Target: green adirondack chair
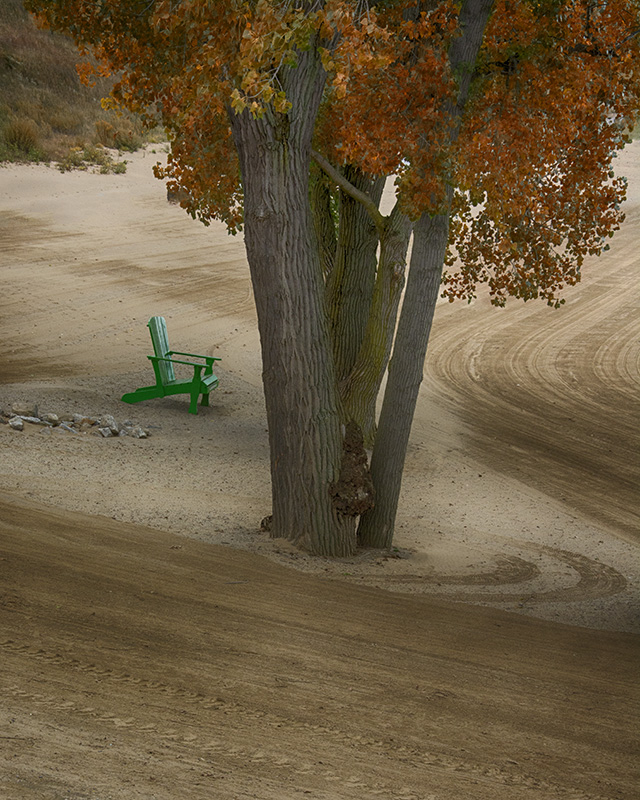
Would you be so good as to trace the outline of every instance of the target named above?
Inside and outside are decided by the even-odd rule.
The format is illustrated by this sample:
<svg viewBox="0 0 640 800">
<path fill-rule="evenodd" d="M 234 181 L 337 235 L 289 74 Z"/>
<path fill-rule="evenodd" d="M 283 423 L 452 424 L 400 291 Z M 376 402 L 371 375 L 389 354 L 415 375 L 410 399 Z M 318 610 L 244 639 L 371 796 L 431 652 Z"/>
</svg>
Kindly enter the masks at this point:
<svg viewBox="0 0 640 800">
<path fill-rule="evenodd" d="M 213 362 L 221 360 L 217 357 L 205 356 L 170 350 L 165 318 L 161 317 L 152 317 L 148 323 L 155 355 L 148 357 L 152 363 L 156 379 L 156 385 L 136 389 L 134 392 L 124 394 L 121 400 L 127 403 L 135 403 L 149 399 L 179 394 L 190 394 L 189 413 L 197 414 L 198 397 L 202 395 L 201 405 L 209 406 L 209 392 L 218 386 L 218 378 L 213 372 Z M 175 375 L 174 364 L 186 365 L 194 369 L 191 380 L 178 380 Z M 204 361 L 206 363 L 198 363 L 172 357 L 177 355 Z"/>
</svg>

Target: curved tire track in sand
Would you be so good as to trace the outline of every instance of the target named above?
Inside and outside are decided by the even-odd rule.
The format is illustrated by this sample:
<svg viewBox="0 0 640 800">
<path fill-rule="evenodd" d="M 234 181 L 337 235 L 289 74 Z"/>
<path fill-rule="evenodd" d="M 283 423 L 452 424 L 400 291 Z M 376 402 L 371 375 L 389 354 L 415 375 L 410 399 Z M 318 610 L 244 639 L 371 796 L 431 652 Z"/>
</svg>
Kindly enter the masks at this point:
<svg viewBox="0 0 640 800">
<path fill-rule="evenodd" d="M 412 590 L 449 599 L 473 602 L 511 602 L 525 596 L 528 603 L 547 602 L 573 602 L 608 597 L 624 591 L 627 585 L 626 577 L 612 567 L 577 553 L 552 547 L 520 544 L 519 546 L 549 557 L 561 566 L 570 569 L 569 578 L 561 577 L 558 588 L 540 590 L 535 587 L 535 580 L 541 573 L 540 567 L 534 562 L 515 556 L 495 555 L 495 569 L 490 571 L 467 574 L 439 574 L 421 575 L 365 576 L 367 583 L 400 591 L 405 584 L 410 584 Z M 495 588 L 499 590 L 483 592 L 475 590 L 478 586 Z M 471 588 L 453 592 L 446 589 L 453 586 Z M 504 586 L 512 586 L 511 591 L 504 591 Z M 440 592 L 437 587 L 446 587 Z"/>
<path fill-rule="evenodd" d="M 494 309 L 481 300 L 466 308 L 439 307 L 425 370 L 428 388 L 438 402 L 449 407 L 467 424 L 467 442 L 478 459 L 503 472 L 514 476 L 618 529 L 637 542 L 640 520 L 637 512 L 640 480 L 640 313 L 640 284 L 637 279 L 640 260 L 633 236 L 621 237 L 619 247 L 607 255 L 607 267 L 599 277 L 597 260 L 589 264 L 583 284 L 567 291 L 567 304 L 558 311 L 539 306 Z M 640 226 L 640 211 L 635 208 L 626 224 Z"/>
</svg>

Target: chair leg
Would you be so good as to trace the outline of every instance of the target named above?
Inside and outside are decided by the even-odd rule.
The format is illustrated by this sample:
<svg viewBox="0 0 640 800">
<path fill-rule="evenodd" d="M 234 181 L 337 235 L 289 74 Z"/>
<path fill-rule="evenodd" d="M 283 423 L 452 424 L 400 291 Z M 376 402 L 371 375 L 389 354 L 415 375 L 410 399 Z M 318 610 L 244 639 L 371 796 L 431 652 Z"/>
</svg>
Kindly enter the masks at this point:
<svg viewBox="0 0 640 800">
<path fill-rule="evenodd" d="M 202 407 L 203 406 L 209 407 L 209 393 L 207 392 L 203 393 L 201 403 Z"/>
<path fill-rule="evenodd" d="M 197 414 L 197 408 L 198 402 L 199 392 L 192 392 L 190 396 L 191 398 L 190 402 L 189 413 L 193 414 Z"/>
</svg>

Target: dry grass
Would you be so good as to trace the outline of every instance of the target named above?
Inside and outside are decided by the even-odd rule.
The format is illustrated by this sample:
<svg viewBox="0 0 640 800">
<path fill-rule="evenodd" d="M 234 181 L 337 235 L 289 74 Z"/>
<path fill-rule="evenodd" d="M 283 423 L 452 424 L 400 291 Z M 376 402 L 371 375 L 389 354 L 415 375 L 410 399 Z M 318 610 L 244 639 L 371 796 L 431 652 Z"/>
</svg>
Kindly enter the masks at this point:
<svg viewBox="0 0 640 800">
<path fill-rule="evenodd" d="M 2 133 L 3 139 L 6 146 L 17 153 L 28 157 L 29 155 L 38 151 L 39 147 L 40 138 L 38 130 L 35 124 L 31 119 L 15 118 L 7 123 L 4 127 Z"/>
<path fill-rule="evenodd" d="M 22 0 L 0 0 L 0 160 L 61 161 L 68 157 L 71 150 L 97 144 L 122 150 L 136 150 L 146 137 L 138 119 L 103 110 L 100 100 L 109 94 L 111 83 L 108 79 L 99 79 L 93 88 L 81 85 L 75 65 L 82 60 L 71 40 L 64 36 L 38 29 L 24 8 Z"/>
<path fill-rule="evenodd" d="M 126 171 L 126 161 L 115 161 L 109 150 L 99 144 L 72 148 L 66 156 L 58 162 L 57 167 L 62 172 L 74 170 L 94 171 L 103 174 L 113 173 L 118 174 Z"/>
</svg>

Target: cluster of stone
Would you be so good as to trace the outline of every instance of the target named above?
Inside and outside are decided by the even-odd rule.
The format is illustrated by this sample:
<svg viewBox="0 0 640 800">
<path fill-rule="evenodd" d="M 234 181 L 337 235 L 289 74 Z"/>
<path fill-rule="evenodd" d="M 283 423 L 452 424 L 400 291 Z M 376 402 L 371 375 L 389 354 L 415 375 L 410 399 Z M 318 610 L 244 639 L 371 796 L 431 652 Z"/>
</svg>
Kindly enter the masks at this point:
<svg viewBox="0 0 640 800">
<path fill-rule="evenodd" d="M 4 409 L 0 414 L 0 422 L 7 424 L 13 429 L 19 431 L 24 430 L 25 423 L 42 426 L 42 432 L 65 432 L 71 434 L 92 434 L 106 438 L 128 436 L 140 439 L 148 438 L 150 432 L 128 420 L 118 424 L 112 415 L 104 415 L 97 417 L 77 413 L 71 414 L 39 413 L 37 405 L 31 404 L 14 403 L 10 409 Z"/>
</svg>

